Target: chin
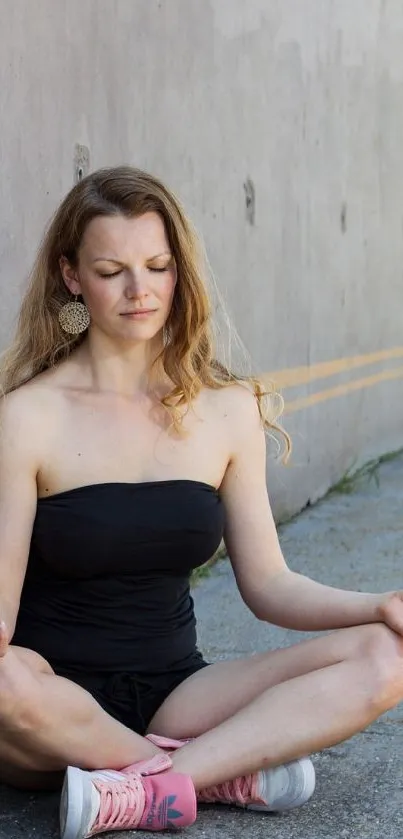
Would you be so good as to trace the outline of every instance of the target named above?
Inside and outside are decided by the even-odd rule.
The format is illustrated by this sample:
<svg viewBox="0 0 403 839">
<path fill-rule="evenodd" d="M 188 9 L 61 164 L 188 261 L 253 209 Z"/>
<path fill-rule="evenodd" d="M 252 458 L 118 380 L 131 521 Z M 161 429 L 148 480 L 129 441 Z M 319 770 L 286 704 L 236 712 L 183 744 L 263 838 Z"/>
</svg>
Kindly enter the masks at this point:
<svg viewBox="0 0 403 839">
<path fill-rule="evenodd" d="M 128 324 L 125 329 L 120 332 L 120 336 L 127 340 L 135 340 L 150 341 L 157 338 L 162 334 L 162 327 L 158 328 L 150 328 L 150 326 L 146 324 Z"/>
</svg>

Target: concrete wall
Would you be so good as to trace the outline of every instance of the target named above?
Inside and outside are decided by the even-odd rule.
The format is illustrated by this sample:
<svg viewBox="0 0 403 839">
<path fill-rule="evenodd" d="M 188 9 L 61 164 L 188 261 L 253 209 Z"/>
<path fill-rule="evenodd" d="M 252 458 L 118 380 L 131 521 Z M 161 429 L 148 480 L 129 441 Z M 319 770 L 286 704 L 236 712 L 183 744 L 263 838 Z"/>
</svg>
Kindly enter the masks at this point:
<svg viewBox="0 0 403 839">
<path fill-rule="evenodd" d="M 25 277 L 46 219 L 73 182 L 75 144 L 88 146 L 91 168 L 128 161 L 158 174 L 180 194 L 203 234 L 216 277 L 258 372 L 271 373 L 283 384 L 288 407 L 285 422 L 295 441 L 295 455 L 291 469 L 269 468 L 277 515 L 288 514 L 325 491 L 351 463 L 403 445 L 401 302 L 403 251 L 402 235 L 403 215 L 402 144 L 403 128 L 403 10 L 398 0 L 247 0 L 0 0 L 2 27 L 0 37 L 0 212 L 0 344 L 8 341 Z"/>
</svg>

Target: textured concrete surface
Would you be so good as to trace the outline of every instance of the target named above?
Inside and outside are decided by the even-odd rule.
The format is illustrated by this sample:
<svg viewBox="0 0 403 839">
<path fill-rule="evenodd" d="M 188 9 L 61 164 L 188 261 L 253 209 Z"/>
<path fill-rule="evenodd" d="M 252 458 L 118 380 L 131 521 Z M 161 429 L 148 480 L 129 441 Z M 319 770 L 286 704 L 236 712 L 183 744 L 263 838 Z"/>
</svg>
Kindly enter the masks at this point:
<svg viewBox="0 0 403 839">
<path fill-rule="evenodd" d="M 313 800 L 299 811 L 279 816 L 267 816 L 224 807 L 211 807 L 201 810 L 196 825 L 185 833 L 191 839 L 240 839 L 244 837 L 286 839 L 376 839 L 386 834 L 391 839 L 401 839 L 403 832 L 403 707 L 399 706 L 365 731 L 345 743 L 314 756 L 317 773 L 317 787 Z M 402 587 L 403 527 L 403 456 L 379 468 L 380 487 L 373 482 L 361 486 L 351 495 L 329 497 L 280 529 L 281 541 L 290 566 L 329 584 L 363 590 L 383 591 Z M 200 642 L 206 655 L 215 660 L 243 656 L 255 651 L 288 644 L 303 636 L 257 622 L 242 603 L 235 587 L 229 563 L 222 560 L 208 577 L 195 590 Z M 57 819 L 58 795 L 29 795 L 0 787 L 0 839 L 54 839 L 58 836 Z"/>
</svg>

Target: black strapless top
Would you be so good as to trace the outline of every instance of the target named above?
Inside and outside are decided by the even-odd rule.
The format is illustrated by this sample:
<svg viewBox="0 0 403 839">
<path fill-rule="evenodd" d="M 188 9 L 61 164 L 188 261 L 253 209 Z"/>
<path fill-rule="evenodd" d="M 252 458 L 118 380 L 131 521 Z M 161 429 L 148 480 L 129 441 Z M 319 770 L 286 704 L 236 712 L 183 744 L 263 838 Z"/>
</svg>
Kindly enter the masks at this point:
<svg viewBox="0 0 403 839">
<path fill-rule="evenodd" d="M 206 483 L 190 480 L 170 480 L 145 483 L 103 483 L 84 486 L 39 499 L 33 528 L 30 552 L 13 643 L 31 648 L 44 656 L 54 668 L 94 671 L 163 672 L 184 666 L 196 649 L 196 623 L 189 588 L 190 572 L 207 561 L 219 546 L 224 527 L 224 509 L 217 490 Z"/>
</svg>

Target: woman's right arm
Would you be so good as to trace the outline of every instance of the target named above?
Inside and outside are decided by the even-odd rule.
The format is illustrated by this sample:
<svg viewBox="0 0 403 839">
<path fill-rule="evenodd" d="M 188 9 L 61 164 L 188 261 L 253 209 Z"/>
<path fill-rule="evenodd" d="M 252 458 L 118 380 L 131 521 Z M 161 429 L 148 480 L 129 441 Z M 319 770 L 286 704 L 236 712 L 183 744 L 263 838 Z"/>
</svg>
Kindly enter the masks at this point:
<svg viewBox="0 0 403 839">
<path fill-rule="evenodd" d="M 31 536 L 37 501 L 38 443 L 42 436 L 36 419 L 37 409 L 32 403 L 31 392 L 27 393 L 24 387 L 0 399 L 0 622 L 6 624 L 1 629 L 0 657 L 4 652 L 4 633 L 10 643 L 14 632 L 29 553 Z"/>
</svg>

